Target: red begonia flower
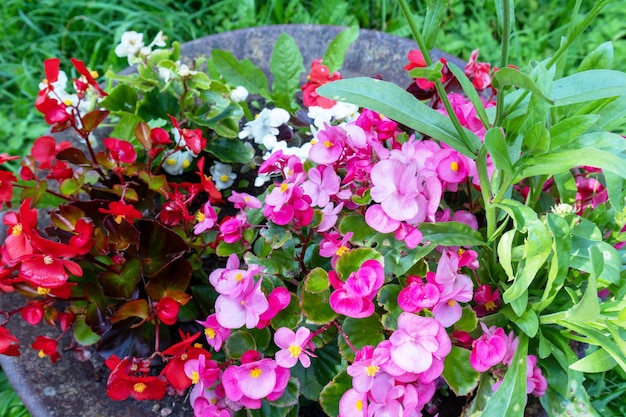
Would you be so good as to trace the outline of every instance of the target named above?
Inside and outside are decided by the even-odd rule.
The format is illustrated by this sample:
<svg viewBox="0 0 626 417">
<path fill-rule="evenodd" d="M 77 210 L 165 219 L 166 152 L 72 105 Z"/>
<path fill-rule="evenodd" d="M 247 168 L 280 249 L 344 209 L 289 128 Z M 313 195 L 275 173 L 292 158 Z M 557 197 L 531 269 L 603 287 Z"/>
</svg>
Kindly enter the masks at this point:
<svg viewBox="0 0 626 417">
<path fill-rule="evenodd" d="M 74 58 L 70 58 L 71 62 L 79 73 L 81 75 L 86 79 L 88 84 L 96 89 L 102 97 L 109 95 L 102 89 L 94 78 L 90 71 L 88 70 L 83 61 Z"/>
<path fill-rule="evenodd" d="M 53 364 L 61 357 L 57 350 L 58 346 L 58 342 L 55 340 L 45 336 L 37 336 L 36 340 L 32 343 L 32 348 L 39 351 L 39 357 L 42 358 L 48 355 Z"/>
<path fill-rule="evenodd" d="M 119 163 L 128 163 L 130 164 L 136 162 L 137 155 L 133 145 L 126 141 L 121 140 L 113 138 L 105 138 L 103 142 L 106 148 L 109 152 L 113 160 Z"/>
<path fill-rule="evenodd" d="M 131 397 L 137 400 L 160 400 L 165 396 L 166 392 L 167 383 L 163 378 L 154 376 L 135 376 L 127 375 L 119 373 L 112 373 L 107 386 L 107 393 L 110 398 L 117 401 L 121 401 Z"/>
<path fill-rule="evenodd" d="M 100 208 L 99 212 L 108 214 L 112 214 L 116 223 L 120 224 L 123 219 L 131 223 L 137 219 L 141 219 L 142 215 L 140 211 L 136 209 L 131 205 L 123 202 L 118 201 L 114 201 L 109 204 L 109 209 Z"/>
<path fill-rule="evenodd" d="M 176 323 L 178 317 L 178 313 L 180 309 L 180 303 L 170 297 L 167 296 L 160 299 L 155 309 L 155 310 L 160 321 L 167 325 L 172 325 Z"/>
<path fill-rule="evenodd" d="M 4 327 L 0 327 L 0 354 L 11 356 L 19 356 L 20 354 L 19 350 L 20 346 L 18 340 L 15 336 L 11 334 L 9 330 Z"/>
</svg>

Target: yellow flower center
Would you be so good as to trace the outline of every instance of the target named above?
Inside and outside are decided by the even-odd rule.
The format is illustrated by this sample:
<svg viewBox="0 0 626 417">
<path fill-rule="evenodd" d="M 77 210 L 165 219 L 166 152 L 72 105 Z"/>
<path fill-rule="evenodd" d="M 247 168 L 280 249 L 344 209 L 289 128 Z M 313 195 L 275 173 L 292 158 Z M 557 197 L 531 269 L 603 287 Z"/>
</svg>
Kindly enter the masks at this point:
<svg viewBox="0 0 626 417">
<path fill-rule="evenodd" d="M 45 255 L 43 260 L 45 265 L 50 265 L 54 263 L 54 259 L 49 255 Z"/>
<path fill-rule="evenodd" d="M 37 287 L 37 293 L 40 295 L 47 295 L 49 294 L 51 290 L 48 288 Z"/>
<path fill-rule="evenodd" d="M 457 305 L 456 304 L 456 300 L 451 299 L 451 300 L 448 301 L 448 305 L 451 306 Z"/>
<path fill-rule="evenodd" d="M 300 346 L 296 345 L 291 345 L 289 348 L 290 355 L 297 358 L 301 353 L 302 349 Z"/>
<path fill-rule="evenodd" d="M 226 182 L 231 178 L 227 175 L 222 175 L 221 177 L 220 175 L 220 179 L 222 182 Z"/>
<path fill-rule="evenodd" d="M 235 276 L 235 281 L 240 282 L 243 280 L 243 276 L 242 273 L 237 273 Z"/>
<path fill-rule="evenodd" d="M 93 78 L 97 78 L 99 77 L 99 73 L 95 70 L 91 70 L 93 71 L 90 71 L 90 75 L 91 74 Z"/>
<path fill-rule="evenodd" d="M 287 183 L 282 183 L 280 187 L 280 191 L 284 193 L 285 192 L 288 190 L 289 186 Z"/>
<path fill-rule="evenodd" d="M 368 365 L 366 372 L 368 374 L 366 375 L 371 377 L 376 375 L 380 369 L 379 366 L 374 365 L 370 365 L 369 367 Z"/>
<path fill-rule="evenodd" d="M 13 236 L 18 236 L 22 234 L 23 228 L 22 224 L 20 223 L 18 223 L 14 225 L 11 232 Z"/>
<path fill-rule="evenodd" d="M 196 216 L 196 220 L 199 222 L 203 222 L 206 218 L 206 217 L 203 212 L 198 212 Z"/>
<path fill-rule="evenodd" d="M 41 358 L 45 358 L 46 356 L 46 355 L 43 350 L 40 350 L 38 353 L 38 357 Z"/>
<path fill-rule="evenodd" d="M 185 169 L 189 167 L 190 165 L 190 161 L 186 159 L 185 159 L 182 164 L 182 167 Z"/>
<path fill-rule="evenodd" d="M 454 161 L 450 163 L 450 169 L 455 172 L 458 172 L 459 168 L 458 162 Z"/>
<path fill-rule="evenodd" d="M 360 399 L 356 401 L 355 406 L 358 411 L 362 411 L 363 407 L 363 403 L 361 399 Z"/>
<path fill-rule="evenodd" d="M 253 368 L 250 372 L 250 376 L 254 378 L 257 378 L 262 375 L 262 370 L 258 368 Z"/>
<path fill-rule="evenodd" d="M 336 254 L 339 258 L 340 257 L 344 255 L 345 253 L 349 251 L 349 250 L 346 246 L 342 245 L 337 249 Z"/>
<path fill-rule="evenodd" d="M 324 141 L 324 145 L 326 148 L 330 148 L 334 146 L 334 143 L 329 141 Z"/>
<path fill-rule="evenodd" d="M 496 309 L 497 307 L 494 301 L 489 301 L 485 303 L 484 306 L 487 311 L 492 311 Z"/>
<path fill-rule="evenodd" d="M 198 348 L 203 348 L 202 344 L 200 343 L 194 343 L 193 347 Z"/>
<path fill-rule="evenodd" d="M 119 215 L 115 216 L 114 220 L 117 224 L 121 224 L 122 220 L 126 217 L 123 215 Z"/>
<path fill-rule="evenodd" d="M 199 373 L 196 371 L 192 371 L 191 380 L 193 384 L 197 384 L 200 380 Z"/>
<path fill-rule="evenodd" d="M 216 334 L 215 330 L 211 328 L 205 328 L 204 332 L 207 338 L 211 339 L 215 338 Z"/>
<path fill-rule="evenodd" d="M 314 144 L 318 143 L 318 139 L 314 139 L 316 138 L 313 139 L 310 141 L 311 145 L 316 145 Z"/>
<path fill-rule="evenodd" d="M 166 164 L 171 165 L 175 165 L 177 162 L 178 161 L 174 158 L 170 158 L 166 159 Z"/>
<path fill-rule="evenodd" d="M 147 387 L 147 385 L 142 382 L 140 382 L 135 384 L 134 383 L 133 390 L 138 393 L 142 393 Z"/>
</svg>

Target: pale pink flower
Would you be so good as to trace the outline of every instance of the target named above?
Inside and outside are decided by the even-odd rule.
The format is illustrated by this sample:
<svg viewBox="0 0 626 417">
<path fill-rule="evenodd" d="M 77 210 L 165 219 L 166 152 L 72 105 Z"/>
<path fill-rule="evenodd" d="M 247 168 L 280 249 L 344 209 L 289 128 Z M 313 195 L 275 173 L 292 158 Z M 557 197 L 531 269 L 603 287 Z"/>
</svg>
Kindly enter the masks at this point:
<svg viewBox="0 0 626 417">
<path fill-rule="evenodd" d="M 278 399 L 283 393 L 289 381 L 290 373 L 288 369 L 280 367 L 273 359 L 262 359 L 254 362 L 243 363 L 239 366 L 230 366 L 225 370 L 222 378 L 222 382 L 226 396 L 230 401 L 239 402 L 245 407 L 252 409 L 260 409 L 262 402 L 262 398 L 271 401 Z"/>
<path fill-rule="evenodd" d="M 248 328 L 254 328 L 258 323 L 260 319 L 260 315 L 267 310 L 269 305 L 265 295 L 260 289 L 261 283 L 261 278 L 255 285 L 252 279 L 246 281 L 246 285 L 240 295 L 232 298 L 226 295 L 219 295 L 215 302 L 216 317 L 220 325 L 226 328 L 235 329 L 242 327 L 244 324 Z"/>
<path fill-rule="evenodd" d="M 338 215 L 343 208 L 343 203 L 340 203 L 335 207 L 332 202 L 329 202 L 321 211 L 323 215 L 322 221 L 320 223 L 317 229 L 318 232 L 323 232 L 327 231 L 333 227 L 337 223 Z"/>
<path fill-rule="evenodd" d="M 231 191 L 231 196 L 227 200 L 233 203 L 233 206 L 238 209 L 243 209 L 250 208 L 257 209 L 262 207 L 262 203 L 258 198 L 246 193 L 240 193 L 235 190 Z"/>
<path fill-rule="evenodd" d="M 330 165 L 338 161 L 344 150 L 346 139 L 346 133 L 340 126 L 329 126 L 328 124 L 324 124 L 324 128 L 319 131 L 316 138 L 311 141 L 312 146 L 309 152 L 309 158 L 317 164 Z"/>
<path fill-rule="evenodd" d="M 390 349 L 391 358 L 400 368 L 407 372 L 420 373 L 427 371 L 433 364 L 434 359 L 438 359 L 442 360 L 448 355 L 451 350 L 451 342 L 443 326 L 435 319 L 416 315 L 412 313 L 402 312 L 398 319 L 398 329 L 390 336 L 389 340 L 392 345 Z"/>
<path fill-rule="evenodd" d="M 312 168 L 307 172 L 308 180 L 304 181 L 301 186 L 306 194 L 311 197 L 313 206 L 324 207 L 330 202 L 330 197 L 335 195 L 339 190 L 341 178 L 337 174 L 332 167 L 322 166 Z"/>
<path fill-rule="evenodd" d="M 354 389 L 348 389 L 342 396 L 339 403 L 339 417 L 368 417 L 368 406 L 367 395 L 359 392 Z"/>
<path fill-rule="evenodd" d="M 369 395 L 368 416 L 373 417 L 404 416 L 404 411 L 400 402 L 404 392 L 404 385 L 398 384 L 397 386 L 394 378 L 387 374 L 382 374 L 377 377 L 374 385 L 373 385 Z"/>
<path fill-rule="evenodd" d="M 371 174 L 371 181 L 374 184 L 370 191 L 371 196 L 374 201 L 380 204 L 385 213 L 394 220 L 401 221 L 411 220 L 422 213 L 422 218 L 416 222 L 425 219 L 426 199 L 423 194 L 419 191 L 417 175 L 417 165 L 413 162 L 405 164 L 398 160 L 393 159 L 389 159 L 378 162 L 372 169 Z"/>
<path fill-rule="evenodd" d="M 390 359 L 388 350 L 375 349 L 371 346 L 365 346 L 357 353 L 354 363 L 348 366 L 347 371 L 348 375 L 352 376 L 352 385 L 354 389 L 361 393 L 367 393 L 372 388 L 376 376 L 383 372 L 381 367 Z"/>
<path fill-rule="evenodd" d="M 371 316 L 375 308 L 372 300 L 384 282 L 384 270 L 381 264 L 375 260 L 366 260 L 358 270 L 350 275 L 344 283 L 339 280 L 330 281 L 337 288 L 331 295 L 329 299 L 329 303 L 333 310 L 340 314 L 355 318 L 362 318 Z"/>
<path fill-rule="evenodd" d="M 205 321 L 195 320 L 205 328 L 204 333 L 206 337 L 208 343 L 216 352 L 220 350 L 222 345 L 226 339 L 230 336 L 231 330 L 221 326 L 218 321 L 215 314 L 210 314 Z"/>
<path fill-rule="evenodd" d="M 274 342 L 280 349 L 275 355 L 276 361 L 278 365 L 284 368 L 292 368 L 299 360 L 304 368 L 308 368 L 311 364 L 310 359 L 311 353 L 306 350 L 310 335 L 310 330 L 305 327 L 298 328 L 296 332 L 286 327 L 281 327 L 276 332 L 274 336 Z"/>
</svg>

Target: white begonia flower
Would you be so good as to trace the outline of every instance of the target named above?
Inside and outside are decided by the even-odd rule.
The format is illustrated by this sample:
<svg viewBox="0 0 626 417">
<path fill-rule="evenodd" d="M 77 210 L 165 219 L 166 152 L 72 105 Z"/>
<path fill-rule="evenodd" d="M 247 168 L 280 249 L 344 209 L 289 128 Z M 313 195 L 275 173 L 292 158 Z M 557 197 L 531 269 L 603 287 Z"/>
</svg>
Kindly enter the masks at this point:
<svg viewBox="0 0 626 417">
<path fill-rule="evenodd" d="M 337 102 L 334 106 L 328 109 L 317 106 L 310 106 L 307 115 L 310 118 L 314 120 L 313 125 L 320 129 L 326 123 L 330 125 L 332 121 L 338 122 L 343 121 L 350 122 L 358 117 L 358 106 L 349 103 Z"/>
<path fill-rule="evenodd" d="M 162 47 L 167 46 L 165 42 L 168 36 L 164 36 L 162 31 L 159 31 L 153 40 L 150 45 L 151 47 L 153 46 Z"/>
<path fill-rule="evenodd" d="M 159 66 L 158 68 L 158 72 L 159 78 L 160 78 L 166 83 L 170 81 L 174 76 L 174 72 L 167 68 L 166 68 Z"/>
<path fill-rule="evenodd" d="M 168 173 L 172 175 L 178 175 L 182 174 L 184 170 L 190 166 L 193 159 L 193 155 L 191 152 L 184 150 L 179 150 L 166 157 L 166 158 L 163 164 L 163 169 Z"/>
<path fill-rule="evenodd" d="M 192 71 L 187 64 L 181 64 L 180 65 L 178 61 L 177 64 L 179 64 L 178 70 L 177 72 L 179 76 L 184 77 L 185 77 L 196 74 L 198 72 L 196 71 Z"/>
<path fill-rule="evenodd" d="M 288 122 L 290 115 L 286 110 L 279 108 L 269 109 L 265 108 L 258 115 L 256 119 L 247 123 L 239 134 L 239 138 L 242 139 L 252 137 L 257 144 L 262 144 L 267 140 L 271 140 L 270 138 L 266 138 L 267 135 L 273 136 L 275 139 L 279 132 L 278 127 Z"/>
<path fill-rule="evenodd" d="M 114 51 L 117 57 L 128 57 L 129 64 L 137 57 L 144 46 L 143 38 L 143 34 L 133 31 L 128 31 L 123 33 L 120 43 L 116 47 Z"/>
<path fill-rule="evenodd" d="M 235 102 L 242 102 L 246 100 L 249 94 L 248 90 L 244 87 L 242 86 L 238 86 L 230 92 L 230 99 Z"/>
<path fill-rule="evenodd" d="M 237 176 L 234 172 L 231 165 L 218 162 L 216 162 L 211 166 L 210 171 L 211 175 L 217 189 L 220 190 L 226 189 L 232 186 Z"/>
<path fill-rule="evenodd" d="M 560 203 L 553 207 L 552 208 L 552 212 L 560 216 L 566 216 L 564 215 L 575 213 L 576 211 L 575 207 L 569 204 L 565 203 Z"/>
</svg>

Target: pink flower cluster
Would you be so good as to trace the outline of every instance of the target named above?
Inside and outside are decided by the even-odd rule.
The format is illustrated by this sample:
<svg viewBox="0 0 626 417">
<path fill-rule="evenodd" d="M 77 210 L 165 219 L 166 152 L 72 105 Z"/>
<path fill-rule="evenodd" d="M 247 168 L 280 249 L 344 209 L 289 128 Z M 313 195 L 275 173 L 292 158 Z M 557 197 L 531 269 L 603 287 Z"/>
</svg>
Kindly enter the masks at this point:
<svg viewBox="0 0 626 417">
<path fill-rule="evenodd" d="M 391 336 L 376 347 L 366 346 L 359 351 L 353 363 L 346 370 L 352 378 L 352 387 L 342 396 L 339 406 L 340 417 L 382 416 L 419 416 L 424 405 L 430 401 L 436 391 L 436 381 L 443 371 L 443 360 L 451 350 L 451 342 L 444 328 L 437 320 L 405 312 L 400 315 L 398 321 L 398 329 Z"/>
</svg>

